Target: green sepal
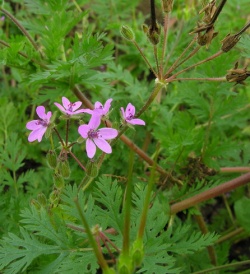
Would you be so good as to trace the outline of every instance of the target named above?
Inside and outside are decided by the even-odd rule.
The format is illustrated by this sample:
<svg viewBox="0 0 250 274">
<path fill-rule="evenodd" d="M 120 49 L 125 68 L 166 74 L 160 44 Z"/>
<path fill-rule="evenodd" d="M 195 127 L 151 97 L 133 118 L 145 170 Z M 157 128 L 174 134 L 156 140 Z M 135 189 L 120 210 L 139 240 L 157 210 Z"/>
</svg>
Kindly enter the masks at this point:
<svg viewBox="0 0 250 274">
<path fill-rule="evenodd" d="M 84 138 L 80 136 L 77 140 L 77 143 L 81 144 L 82 143 L 86 140 Z"/>
<path fill-rule="evenodd" d="M 53 176 L 54 180 L 54 184 L 57 189 L 62 189 L 64 186 L 64 179 L 61 174 L 60 174 L 56 172 L 55 172 Z"/>
<path fill-rule="evenodd" d="M 31 205 L 32 205 L 38 210 L 42 209 L 41 208 L 41 205 L 37 200 L 33 199 L 31 201 Z"/>
<path fill-rule="evenodd" d="M 46 196 L 42 193 L 39 193 L 37 196 L 37 200 L 41 206 L 46 207 L 47 205 L 47 200 Z"/>
<path fill-rule="evenodd" d="M 123 25 L 120 30 L 121 35 L 127 40 L 129 41 L 133 41 L 135 40 L 135 36 L 133 30 L 129 27 L 125 25 Z"/>
<path fill-rule="evenodd" d="M 55 169 L 57 165 L 57 155 L 55 151 L 56 150 L 49 150 L 46 156 L 47 162 L 49 167 L 53 169 Z"/>
<path fill-rule="evenodd" d="M 96 178 L 97 177 L 99 172 L 98 165 L 93 160 L 89 160 L 86 167 L 86 173 L 89 177 L 94 178 Z"/>
<path fill-rule="evenodd" d="M 133 244 L 131 254 L 132 254 L 132 258 L 134 266 L 137 267 L 141 266 L 144 256 L 144 249 L 142 241 L 139 239 L 137 239 Z"/>
<path fill-rule="evenodd" d="M 66 179 L 70 177 L 71 170 L 69 165 L 68 160 L 62 160 L 64 161 L 60 161 L 58 165 L 58 169 L 59 173 L 63 176 L 62 177 Z"/>
<path fill-rule="evenodd" d="M 118 268 L 118 273 L 121 274 L 133 274 L 134 272 L 134 268 L 132 260 L 130 256 L 126 255 L 125 256 L 122 252 L 119 257 Z"/>
</svg>

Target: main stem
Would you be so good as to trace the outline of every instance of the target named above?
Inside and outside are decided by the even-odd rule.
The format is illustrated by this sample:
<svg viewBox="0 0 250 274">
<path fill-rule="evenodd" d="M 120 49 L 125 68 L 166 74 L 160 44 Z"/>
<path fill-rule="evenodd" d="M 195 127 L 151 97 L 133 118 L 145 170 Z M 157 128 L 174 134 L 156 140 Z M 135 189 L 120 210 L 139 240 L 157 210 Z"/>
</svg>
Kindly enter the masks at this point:
<svg viewBox="0 0 250 274">
<path fill-rule="evenodd" d="M 213 188 L 207 190 L 190 198 L 186 199 L 171 206 L 170 211 L 171 214 L 175 214 L 179 212 L 194 206 L 200 203 L 210 199 L 218 196 L 224 193 L 226 193 L 246 184 L 250 182 L 250 172 L 248 173 L 243 175 L 239 177 L 222 184 Z"/>
<path fill-rule="evenodd" d="M 124 256 L 129 256 L 130 238 L 130 224 L 131 210 L 132 190 L 132 176 L 134 160 L 134 153 L 131 149 L 130 153 L 129 166 L 129 167 L 127 184 L 125 198 L 125 210 L 124 208 L 125 213 L 124 222 L 123 241 L 123 250 Z"/>
</svg>

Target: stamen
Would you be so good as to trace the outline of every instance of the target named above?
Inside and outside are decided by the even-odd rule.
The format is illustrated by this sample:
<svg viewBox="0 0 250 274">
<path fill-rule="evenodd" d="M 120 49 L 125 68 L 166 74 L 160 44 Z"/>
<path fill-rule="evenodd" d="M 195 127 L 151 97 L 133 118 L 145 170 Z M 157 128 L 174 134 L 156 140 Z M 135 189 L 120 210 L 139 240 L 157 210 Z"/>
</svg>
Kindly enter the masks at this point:
<svg viewBox="0 0 250 274">
<path fill-rule="evenodd" d="M 48 125 L 48 121 L 47 120 L 43 120 L 39 119 L 37 122 L 37 125 L 42 125 L 43 127 L 47 127 Z"/>
<path fill-rule="evenodd" d="M 99 136 L 98 131 L 90 130 L 88 133 L 88 138 L 93 139 L 100 137 Z"/>
<path fill-rule="evenodd" d="M 73 112 L 73 108 L 75 105 L 75 103 L 70 103 L 68 106 L 68 111 L 69 111 Z"/>
</svg>

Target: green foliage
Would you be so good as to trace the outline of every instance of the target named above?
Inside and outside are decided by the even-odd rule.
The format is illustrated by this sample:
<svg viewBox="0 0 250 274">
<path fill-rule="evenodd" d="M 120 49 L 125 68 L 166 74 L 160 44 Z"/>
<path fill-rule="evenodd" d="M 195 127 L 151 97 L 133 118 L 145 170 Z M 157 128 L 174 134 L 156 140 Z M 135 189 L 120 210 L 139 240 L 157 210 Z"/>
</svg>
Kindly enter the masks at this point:
<svg viewBox="0 0 250 274">
<path fill-rule="evenodd" d="M 25 228 L 20 227 L 21 236 L 19 237 L 11 233 L 9 233 L 7 237 L 3 238 L 2 247 L 0 254 L 0 261 L 1 269 L 6 268 L 3 273 L 18 273 L 22 272 L 26 269 L 34 270 L 37 269 L 36 273 L 46 273 L 46 271 L 52 271 L 49 273 L 63 273 L 70 269 L 70 273 L 74 273 L 73 270 L 79 270 L 80 268 L 88 270 L 86 273 L 95 273 L 97 265 L 93 254 L 88 251 L 86 256 L 82 254 L 78 248 L 74 247 L 74 237 L 66 230 L 65 223 L 55 214 L 52 218 L 44 208 L 37 210 L 34 206 L 29 209 L 25 209 L 22 213 L 22 222 Z M 39 264 L 38 256 L 48 256 L 55 253 L 58 257 L 51 256 L 49 261 L 53 261 L 47 265 Z M 30 266 L 34 259 L 36 263 Z"/>
<path fill-rule="evenodd" d="M 246 212 L 246 208 L 249 208 L 250 200 L 249 198 L 244 197 L 235 202 L 234 208 L 236 216 L 237 219 L 240 225 L 249 233 L 250 231 L 250 225 L 249 214 L 247 210 Z"/>
<path fill-rule="evenodd" d="M 53 273 L 70 271 L 70 273 L 78 272 L 81 268 L 87 269 L 83 273 L 94 273 L 97 266 L 91 250 L 86 243 L 81 247 L 86 237 L 81 228 L 81 221 L 74 202 L 73 201 L 77 194 L 77 188 L 68 186 L 61 197 L 62 201 L 60 209 L 49 211 L 42 207 L 38 209 L 34 206 L 24 209 L 21 214 L 21 219 L 20 236 L 10 233 L 2 239 L 0 251 L 0 264 L 5 273 L 18 273 L 27 269 L 35 269 L 40 270 L 36 273 L 44 273 L 49 270 Z M 211 245 L 217 238 L 213 233 L 204 235 L 197 231 L 190 233 L 190 226 L 171 227 L 165 234 L 164 229 L 168 219 L 166 212 L 162 211 L 162 206 L 157 199 L 152 207 L 149 211 L 144 244 L 145 256 L 142 267 L 137 273 L 150 273 L 154 269 L 159 273 L 163 273 L 168 269 L 169 273 L 176 273 L 181 270 L 176 265 L 176 261 L 172 254 L 191 254 L 202 249 L 207 246 Z M 122 202 L 122 187 L 115 181 L 103 177 L 100 181 L 96 182 L 97 187 L 92 190 L 93 197 L 80 192 L 78 198 L 91 227 L 98 225 L 102 227 L 103 231 L 109 227 L 114 227 L 117 233 L 110 238 L 117 244 L 121 244 L 122 230 L 122 219 L 119 213 Z M 144 194 L 139 196 L 139 192 L 145 193 L 145 188 L 139 185 L 134 198 L 134 209 L 131 227 L 136 230 L 138 223 L 138 213 L 142 210 Z M 48 265 L 40 264 L 44 261 L 39 259 L 41 256 L 51 261 Z M 60 217 L 63 215 L 65 220 Z"/>
</svg>

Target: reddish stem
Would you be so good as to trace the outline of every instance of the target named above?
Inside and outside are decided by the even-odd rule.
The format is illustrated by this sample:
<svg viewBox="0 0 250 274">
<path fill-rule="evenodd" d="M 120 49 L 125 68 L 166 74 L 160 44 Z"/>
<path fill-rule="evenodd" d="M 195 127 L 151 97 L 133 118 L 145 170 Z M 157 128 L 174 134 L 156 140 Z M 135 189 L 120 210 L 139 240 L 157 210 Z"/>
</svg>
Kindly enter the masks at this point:
<svg viewBox="0 0 250 274">
<path fill-rule="evenodd" d="M 205 201 L 218 196 L 222 194 L 233 190 L 237 188 L 250 182 L 250 172 L 220 185 L 212 188 L 203 192 L 192 197 L 172 205 L 170 209 L 171 214 L 175 214 L 191 207 Z"/>
</svg>

